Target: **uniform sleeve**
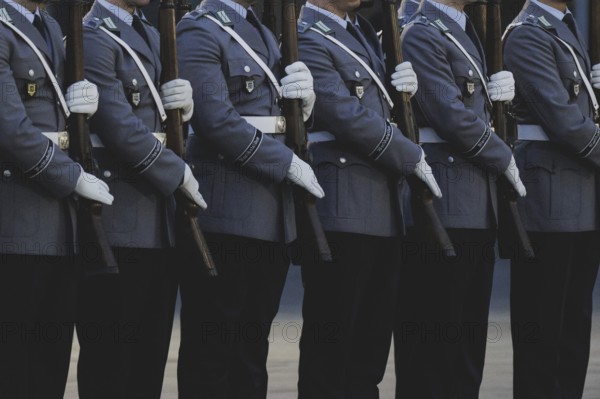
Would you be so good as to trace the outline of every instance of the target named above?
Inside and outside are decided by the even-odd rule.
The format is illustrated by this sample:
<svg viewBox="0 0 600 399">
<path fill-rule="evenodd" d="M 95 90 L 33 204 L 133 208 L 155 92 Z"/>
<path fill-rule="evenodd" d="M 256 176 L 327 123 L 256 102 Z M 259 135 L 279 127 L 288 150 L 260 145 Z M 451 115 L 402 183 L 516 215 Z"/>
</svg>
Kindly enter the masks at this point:
<svg viewBox="0 0 600 399">
<path fill-rule="evenodd" d="M 551 36 L 545 33 L 539 28 L 531 26 L 522 26 L 514 29 L 509 35 L 505 47 L 505 63 L 510 71 L 514 74 L 518 95 L 522 96 L 521 101 L 525 101 L 533 117 L 544 129 L 551 141 L 555 141 L 578 157 L 587 159 L 597 167 L 600 166 L 600 149 L 597 144 L 600 138 L 600 131 L 591 118 L 583 114 L 581 108 L 574 102 L 570 102 L 570 95 L 562 82 L 555 55 Z"/>
<path fill-rule="evenodd" d="M 435 29 L 424 25 L 415 24 L 405 29 L 402 36 L 402 47 L 405 60 L 411 62 L 419 82 L 419 89 L 415 97 L 420 110 L 430 126 L 460 154 L 491 170 L 503 172 L 507 169 L 511 158 L 511 150 L 489 127 L 474 111 L 466 107 L 462 99 L 462 92 L 456 83 L 455 78 L 445 52 L 446 45 L 443 41 L 440 32 Z"/>
<path fill-rule="evenodd" d="M 106 148 L 120 159 L 129 163 L 144 178 L 165 196 L 172 195 L 181 183 L 183 178 L 185 162 L 170 150 L 162 146 L 142 120 L 135 115 L 131 106 L 126 98 L 122 82 L 118 79 L 115 68 L 119 51 L 115 50 L 116 43 L 112 43 L 110 38 L 102 32 L 86 28 L 84 32 L 84 58 L 86 79 L 96 84 L 100 93 L 98 110 L 89 122 L 93 133 L 98 134 Z"/>
<path fill-rule="evenodd" d="M 276 183 L 283 182 L 290 166 L 293 152 L 282 143 L 260 131 L 244 120 L 236 110 L 232 102 L 228 88 L 222 65 L 224 56 L 212 29 L 220 29 L 212 22 L 206 19 L 198 20 L 184 20 L 179 23 L 177 38 L 181 77 L 190 81 L 194 90 L 195 111 L 191 121 L 194 132 L 205 140 L 228 161 L 234 162 L 243 170 L 252 170 L 253 174 Z"/>
<path fill-rule="evenodd" d="M 314 85 L 317 99 L 314 110 L 315 124 L 334 135 L 338 141 L 347 143 L 379 164 L 400 175 L 407 175 L 413 173 L 416 164 L 420 159 L 422 153 L 420 147 L 406 138 L 401 132 L 373 110 L 362 105 L 358 98 L 350 93 L 329 51 L 319 40 L 318 34 L 313 32 L 307 32 L 299 35 L 299 50 L 300 60 L 306 63 L 314 78 Z"/>
<path fill-rule="evenodd" d="M 0 81 L 2 85 L 2 94 L 0 98 L 0 152 L 2 158 L 15 163 L 24 173 L 25 177 L 34 179 L 54 196 L 58 198 L 66 197 L 73 192 L 81 172 L 80 166 L 73 161 L 51 141 L 43 135 L 39 129 L 35 127 L 27 114 L 19 93 L 17 84 L 11 70 L 9 41 L 5 28 L 0 26 Z"/>
</svg>

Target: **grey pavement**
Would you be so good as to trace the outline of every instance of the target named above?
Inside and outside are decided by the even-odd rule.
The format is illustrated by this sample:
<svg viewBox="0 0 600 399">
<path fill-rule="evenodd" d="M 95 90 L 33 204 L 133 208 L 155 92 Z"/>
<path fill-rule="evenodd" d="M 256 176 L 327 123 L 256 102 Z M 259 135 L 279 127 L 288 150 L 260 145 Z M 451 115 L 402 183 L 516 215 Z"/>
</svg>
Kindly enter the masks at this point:
<svg viewBox="0 0 600 399">
<path fill-rule="evenodd" d="M 302 289 L 299 268 L 293 266 L 290 270 L 279 314 L 274 323 L 271 338 L 271 346 L 268 366 L 269 370 L 269 399 L 292 399 L 296 397 L 296 390 L 298 359 L 298 344 L 301 326 L 301 310 Z M 490 318 L 490 326 L 484 379 L 480 399 L 511 399 L 512 375 L 512 356 L 509 323 L 509 268 L 507 262 L 498 262 L 496 268 Z M 584 399 L 600 399 L 600 279 L 596 284 L 594 298 L 595 310 L 592 337 L 592 351 Z M 176 320 L 165 378 L 162 399 L 177 399 L 176 372 L 176 365 L 179 337 L 179 325 Z M 393 361 L 390 356 L 385 377 L 380 386 L 381 399 L 393 399 L 395 382 Z M 72 363 L 67 390 L 66 399 L 76 399 L 76 363 L 78 348 L 75 342 L 72 359 Z"/>
</svg>

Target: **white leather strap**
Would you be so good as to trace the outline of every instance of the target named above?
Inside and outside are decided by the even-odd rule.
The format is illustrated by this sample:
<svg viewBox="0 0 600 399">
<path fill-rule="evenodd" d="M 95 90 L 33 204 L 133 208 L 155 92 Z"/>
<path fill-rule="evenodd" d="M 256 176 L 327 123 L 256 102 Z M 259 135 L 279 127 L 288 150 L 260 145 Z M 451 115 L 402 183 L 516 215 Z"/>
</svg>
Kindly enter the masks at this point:
<svg viewBox="0 0 600 399">
<path fill-rule="evenodd" d="M 220 27 L 232 37 L 248 54 L 259 66 L 265 73 L 269 79 L 277 94 L 278 98 L 282 98 L 282 92 L 281 87 L 273 73 L 270 69 L 262 60 L 258 55 L 244 40 L 239 34 L 229 27 L 224 25 L 217 19 L 210 15 L 206 14 L 205 17 L 212 21 Z"/>
<path fill-rule="evenodd" d="M 166 113 L 159 94 L 157 89 L 143 64 L 139 57 L 136 53 L 127 43 L 117 36 L 112 33 L 102 25 L 99 29 L 106 33 L 107 35 L 125 49 L 127 53 L 131 56 L 141 73 L 145 80 L 150 90 L 160 115 L 161 121 L 164 122 L 167 118 Z"/>
<path fill-rule="evenodd" d="M 69 110 L 64 96 L 52 69 L 49 65 L 44 56 L 31 40 L 20 30 L 15 26 L 8 20 L 7 21 L 5 13 L 0 13 L 0 20 L 6 26 L 13 31 L 20 37 L 29 45 L 41 62 L 44 69 L 54 88 L 54 90 L 57 96 L 62 109 L 64 113 L 67 118 L 71 115 Z"/>
<path fill-rule="evenodd" d="M 245 120 L 263 133 L 272 134 L 282 134 L 286 133 L 286 122 L 285 117 L 281 116 L 242 116 Z"/>
<path fill-rule="evenodd" d="M 332 42 L 337 45 L 345 51 L 361 65 L 367 72 L 375 82 L 388 103 L 390 109 L 394 107 L 394 104 L 391 98 L 384 85 L 379 78 L 375 72 L 371 69 L 369 65 L 364 62 L 360 57 L 349 48 L 340 41 L 332 36 L 325 34 L 319 30 L 311 27 L 310 29 L 315 32 L 316 32 Z"/>
</svg>

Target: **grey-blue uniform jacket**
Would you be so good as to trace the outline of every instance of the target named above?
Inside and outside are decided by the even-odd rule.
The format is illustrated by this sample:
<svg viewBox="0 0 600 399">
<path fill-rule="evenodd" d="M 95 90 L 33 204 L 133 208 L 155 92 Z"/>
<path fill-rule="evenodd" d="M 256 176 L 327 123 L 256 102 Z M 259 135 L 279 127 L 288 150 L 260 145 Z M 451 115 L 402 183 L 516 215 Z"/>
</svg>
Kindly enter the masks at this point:
<svg viewBox="0 0 600 399">
<path fill-rule="evenodd" d="M 398 15 L 399 23 L 400 27 L 402 27 L 411 20 L 412 16 L 418 11 L 420 4 L 419 0 L 403 0 L 398 10 Z"/>
<path fill-rule="evenodd" d="M 163 131 L 158 111 L 145 79 L 129 54 L 99 27 L 104 26 L 130 45 L 140 58 L 154 84 L 158 88 L 161 71 L 158 32 L 146 22 L 145 27 L 150 43 L 150 48 L 137 32 L 101 5 L 96 2 L 84 19 L 84 54 L 86 79 L 96 84 L 100 92 L 99 109 L 90 120 L 90 131 L 101 139 L 104 148 L 94 148 L 94 155 L 99 163 L 100 175 L 108 184 L 115 199 L 113 205 L 103 210 L 104 227 L 111 245 L 116 247 L 163 248 L 173 246 L 174 192 L 182 182 L 185 162 L 171 151 L 164 147 L 152 133 Z"/>
<path fill-rule="evenodd" d="M 206 0 L 194 11 L 186 15 L 178 25 L 177 30 L 180 69 L 182 77 L 191 81 L 194 90 L 195 110 L 191 123 L 195 133 L 188 140 L 186 155 L 191 164 L 209 208 L 199 216 L 199 221 L 203 229 L 208 232 L 240 236 L 274 242 L 289 242 L 295 239 L 296 231 L 291 186 L 284 180 L 292 158 L 292 152 L 285 146 L 283 135 L 265 134 L 247 122 L 241 116 L 280 116 L 281 112 L 275 91 L 263 70 L 233 38 L 207 16 L 217 18 L 237 32 L 269 67 L 277 79 L 282 78 L 281 56 L 275 36 L 265 27 L 261 26 L 262 35 L 255 27 L 234 10 L 218 0 Z"/>
<path fill-rule="evenodd" d="M 421 148 L 404 137 L 398 129 L 389 123 L 390 109 L 382 93 L 365 68 L 342 48 L 327 39 L 313 29 L 336 38 L 344 44 L 368 64 L 384 83 L 385 77 L 383 54 L 374 30 L 364 18 L 358 16 L 358 21 L 366 37 L 372 44 L 372 50 L 367 49 L 336 21 L 313 9 L 304 6 L 301 14 L 299 26 L 299 47 L 300 59 L 307 64 L 314 78 L 314 85 L 317 97 L 314 113 L 314 125 L 311 130 L 311 140 L 317 140 L 320 131 L 330 133 L 336 140 L 331 141 L 311 142 L 310 148 L 318 178 L 326 194 L 325 198 L 316 202 L 324 230 L 384 237 L 393 237 L 403 234 L 404 226 L 401 218 L 400 185 L 403 176 L 412 173 L 421 156 Z"/>
<path fill-rule="evenodd" d="M 573 57 L 566 47 L 557 40 L 555 35 L 569 44 L 574 50 L 581 66 L 589 79 L 591 67 L 585 43 L 578 41 L 565 23 L 528 1 L 514 22 L 523 24 L 511 30 L 505 40 L 504 51 L 505 63 L 515 76 L 517 93 L 514 108 L 519 124 L 541 125 L 550 141 L 518 141 L 515 155 L 528 195 L 521 203 L 521 215 L 528 230 L 540 232 L 575 232 L 596 230 L 600 227 L 598 217 L 598 201 L 600 154 L 599 140 L 600 132 L 594 121 L 594 112 L 591 101 Z"/>
<path fill-rule="evenodd" d="M 65 116 L 53 87 L 39 59 L 28 44 L 0 22 L 0 81 L 2 85 L 0 103 L 0 197 L 0 253 L 13 254 L 48 255 L 70 255 L 75 235 L 73 205 L 68 196 L 74 191 L 81 168 L 41 132 L 65 131 Z M 0 12 L 7 14 L 17 28 L 28 36 L 51 64 L 59 85 L 63 85 L 65 57 L 60 26 L 45 12 L 41 10 L 41 16 L 46 25 L 52 49 L 48 45 L 37 29 L 17 10 L 0 0 Z"/>
<path fill-rule="evenodd" d="M 402 33 L 402 46 L 405 60 L 411 62 L 419 80 L 419 90 L 415 97 L 415 112 L 419 128 L 432 128 L 445 143 L 422 144 L 444 197 L 433 202 L 444 226 L 450 228 L 485 229 L 496 227 L 496 180 L 508 167 L 511 157 L 511 150 L 490 128 L 489 102 L 483 87 L 487 84 L 487 70 L 480 43 L 475 44 L 457 22 L 425 0 Z M 441 31 L 446 28 L 463 46 L 477 65 L 486 81 L 482 81 L 474 67 L 454 43 Z M 439 28 L 435 25 L 436 21 L 442 22 Z"/>
</svg>

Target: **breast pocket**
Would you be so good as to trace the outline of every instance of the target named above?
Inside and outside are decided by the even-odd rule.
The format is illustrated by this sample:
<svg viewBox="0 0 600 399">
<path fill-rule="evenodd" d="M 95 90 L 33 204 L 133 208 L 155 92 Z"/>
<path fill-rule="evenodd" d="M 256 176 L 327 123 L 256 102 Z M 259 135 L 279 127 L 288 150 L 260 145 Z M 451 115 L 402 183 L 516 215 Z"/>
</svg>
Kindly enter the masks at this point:
<svg viewBox="0 0 600 399">
<path fill-rule="evenodd" d="M 237 59 L 228 60 L 227 64 L 228 68 L 227 79 L 228 90 L 230 99 L 235 105 L 243 104 L 257 99 L 266 94 L 264 85 L 266 74 L 258 65 L 255 61 L 249 58 Z"/>
<path fill-rule="evenodd" d="M 582 78 L 574 61 L 566 61 L 557 63 L 559 74 L 564 86 L 569 93 L 570 101 L 576 101 L 581 91 L 585 89 Z"/>
<path fill-rule="evenodd" d="M 366 91 L 372 83 L 372 78 L 365 68 L 358 64 L 353 64 L 355 65 L 341 66 L 339 70 L 340 75 L 350 93 L 360 99 L 361 101 Z"/>
<path fill-rule="evenodd" d="M 456 84 L 460 90 L 459 97 L 466 107 L 470 108 L 474 106 L 477 95 L 484 90 L 483 85 L 486 82 L 482 82 L 474 66 L 470 62 L 466 61 L 458 61 L 452 62 L 451 66 L 455 81 Z"/>
<path fill-rule="evenodd" d="M 52 100 L 54 97 L 53 87 L 48 80 L 47 75 L 40 61 L 36 57 L 28 60 L 18 62 L 12 66 L 12 70 L 16 85 L 13 89 L 18 92 L 24 102 L 31 101 L 37 99 L 48 99 Z"/>
</svg>

